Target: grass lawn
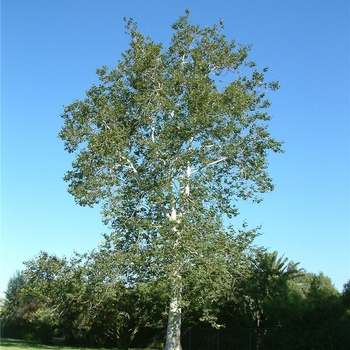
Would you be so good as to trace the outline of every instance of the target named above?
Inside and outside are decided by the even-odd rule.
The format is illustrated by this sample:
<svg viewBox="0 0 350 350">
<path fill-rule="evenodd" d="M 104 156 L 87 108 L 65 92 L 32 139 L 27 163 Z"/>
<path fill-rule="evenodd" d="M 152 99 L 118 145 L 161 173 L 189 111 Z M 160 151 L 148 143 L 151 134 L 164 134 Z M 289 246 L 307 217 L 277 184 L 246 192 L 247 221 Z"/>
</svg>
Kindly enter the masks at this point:
<svg viewBox="0 0 350 350">
<path fill-rule="evenodd" d="M 61 349 L 68 350 L 77 350 L 82 349 L 87 350 L 87 348 L 77 347 L 73 347 L 58 345 L 44 345 L 36 342 L 5 338 L 0 338 L 0 348 L 3 350 L 33 350 L 37 349 L 39 350 L 43 349 L 52 350 L 57 350 Z M 139 350 L 137 349 L 128 349 L 131 350 Z M 113 349 L 116 350 L 118 349 Z M 151 350 L 153 349 L 148 349 Z"/>
<path fill-rule="evenodd" d="M 1 349 L 6 350 L 31 350 L 40 349 L 57 350 L 61 349 L 70 350 L 74 350 L 83 349 L 83 348 L 63 346 L 64 345 L 45 345 L 37 342 L 13 339 L 5 338 L 1 338 L 0 341 L 0 345 Z"/>
</svg>

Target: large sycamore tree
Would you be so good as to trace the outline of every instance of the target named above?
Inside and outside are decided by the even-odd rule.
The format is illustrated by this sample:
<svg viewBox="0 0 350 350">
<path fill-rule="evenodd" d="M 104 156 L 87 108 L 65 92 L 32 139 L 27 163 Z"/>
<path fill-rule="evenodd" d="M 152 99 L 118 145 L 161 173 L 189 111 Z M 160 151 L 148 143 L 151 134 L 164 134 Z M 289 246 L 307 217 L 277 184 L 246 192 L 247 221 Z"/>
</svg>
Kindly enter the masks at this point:
<svg viewBox="0 0 350 350">
<path fill-rule="evenodd" d="M 118 259 L 125 259 L 125 268 L 122 274 L 129 284 L 148 279 L 163 279 L 169 288 L 168 324 L 165 349 L 180 349 L 181 312 L 186 303 L 184 296 L 191 285 L 190 295 L 197 295 L 196 303 L 201 304 L 207 313 L 209 308 L 205 301 L 215 297 L 215 292 L 233 276 L 233 266 L 239 271 L 245 249 L 254 233 L 235 233 L 229 225 L 229 219 L 238 214 L 234 201 L 238 199 L 260 201 L 260 194 L 274 189 L 267 171 L 269 152 L 281 152 L 281 144 L 272 137 L 267 129 L 269 101 L 265 97 L 266 91 L 278 89 L 278 83 L 264 81 L 265 69 L 258 71 L 255 63 L 248 60 L 249 46 L 239 45 L 225 37 L 223 22 L 208 28 L 192 24 L 187 10 L 172 26 L 174 33 L 167 48 L 142 34 L 133 20 L 125 20 L 130 43 L 115 68 L 109 69 L 105 66 L 97 70 L 100 83 L 91 87 L 83 100 L 77 100 L 65 107 L 63 113 L 64 125 L 59 135 L 64 142 L 66 151 L 75 154 L 75 159 L 65 177 L 71 193 L 78 204 L 91 206 L 100 203 L 104 222 L 113 228 L 113 243 L 118 253 Z"/>
</svg>

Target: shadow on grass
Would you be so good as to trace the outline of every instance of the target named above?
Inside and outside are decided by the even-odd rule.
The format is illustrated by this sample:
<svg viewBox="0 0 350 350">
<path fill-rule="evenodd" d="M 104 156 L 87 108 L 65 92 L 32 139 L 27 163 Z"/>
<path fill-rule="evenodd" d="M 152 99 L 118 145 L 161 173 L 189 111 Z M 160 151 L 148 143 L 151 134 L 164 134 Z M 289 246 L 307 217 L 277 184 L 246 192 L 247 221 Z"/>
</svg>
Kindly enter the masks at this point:
<svg viewBox="0 0 350 350">
<path fill-rule="evenodd" d="M 96 350 L 98 349 L 92 348 L 72 347 L 68 346 L 58 345 L 47 345 L 43 344 L 33 341 L 28 341 L 15 339 L 5 338 L 0 338 L 0 348 L 3 348 L 7 350 L 25 350 L 23 349 L 32 350 L 37 349 L 58 350 L 62 349 L 67 350 Z M 148 350 L 146 349 L 137 349 L 129 348 L 129 350 Z M 98 350 L 107 350 L 102 348 Z M 119 350 L 115 348 L 114 348 L 113 350 Z M 147 349 L 150 350 L 156 350 L 154 349 Z"/>
<path fill-rule="evenodd" d="M 1 338 L 0 341 L 0 346 L 5 348 L 9 348 L 7 349 L 10 350 L 10 348 L 23 349 L 61 349 L 64 347 L 62 346 L 56 345 L 58 346 L 47 345 L 41 344 L 33 341 L 29 341 L 13 339 L 5 338 Z"/>
</svg>

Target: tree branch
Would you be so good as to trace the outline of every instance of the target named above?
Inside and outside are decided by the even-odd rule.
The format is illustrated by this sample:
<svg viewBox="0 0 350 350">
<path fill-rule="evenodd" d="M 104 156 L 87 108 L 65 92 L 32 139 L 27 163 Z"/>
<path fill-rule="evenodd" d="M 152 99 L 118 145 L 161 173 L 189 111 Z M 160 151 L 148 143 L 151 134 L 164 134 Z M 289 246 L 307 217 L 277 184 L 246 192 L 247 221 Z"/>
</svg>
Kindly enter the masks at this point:
<svg viewBox="0 0 350 350">
<path fill-rule="evenodd" d="M 200 171 L 210 166 L 226 160 L 228 158 L 227 156 L 222 158 L 207 164 L 204 166 L 198 169 L 193 171 L 191 174 L 192 176 L 195 173 Z"/>
</svg>

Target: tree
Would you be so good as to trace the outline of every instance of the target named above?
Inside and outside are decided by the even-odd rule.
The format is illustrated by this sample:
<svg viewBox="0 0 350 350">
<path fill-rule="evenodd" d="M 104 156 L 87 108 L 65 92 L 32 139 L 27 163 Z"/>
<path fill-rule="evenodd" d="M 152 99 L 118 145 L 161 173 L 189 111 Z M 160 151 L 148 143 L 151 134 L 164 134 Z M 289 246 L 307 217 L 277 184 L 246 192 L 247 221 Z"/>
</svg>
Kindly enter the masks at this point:
<svg viewBox="0 0 350 350">
<path fill-rule="evenodd" d="M 82 340 L 89 345 L 110 346 L 126 349 L 138 334 L 140 330 L 151 329 L 147 334 L 151 334 L 157 329 L 164 326 L 164 319 L 163 315 L 165 298 L 161 294 L 162 289 L 155 283 L 140 284 L 135 288 L 128 288 L 120 281 L 118 272 L 111 276 L 110 268 L 113 263 L 115 273 L 116 264 L 103 251 L 98 250 L 82 255 L 76 254 L 72 259 L 60 258 L 42 251 L 32 259 L 25 262 L 26 269 L 10 279 L 3 308 L 0 312 L 0 319 L 5 321 L 7 333 L 22 339 L 40 340 L 44 343 L 50 341 L 53 335 L 65 336 L 66 342 L 75 345 L 77 340 Z"/>
<path fill-rule="evenodd" d="M 304 297 L 304 304 L 299 323 L 307 327 L 313 327 L 309 332 L 307 342 L 310 348 L 325 349 L 345 349 L 349 343 L 349 325 L 345 317 L 346 313 L 343 305 L 341 301 L 341 295 L 332 283 L 331 279 L 321 272 L 317 274 L 307 273 L 298 280 L 298 285 Z"/>
<path fill-rule="evenodd" d="M 261 328 L 267 324 L 263 325 L 264 321 L 266 322 L 269 317 L 274 318 L 276 323 L 272 326 L 281 325 L 282 320 L 276 319 L 276 309 L 275 311 L 276 301 L 281 295 L 283 299 L 287 296 L 288 285 L 288 281 L 294 279 L 303 273 L 298 267 L 299 263 L 295 263 L 294 261 L 289 261 L 285 256 L 278 257 L 278 252 L 275 251 L 271 253 L 265 253 L 259 256 L 257 269 L 251 285 L 252 290 L 253 314 L 258 329 L 257 344 L 257 350 L 262 346 L 264 331 L 263 333 Z"/>
<path fill-rule="evenodd" d="M 21 292 L 21 290 L 25 284 L 24 273 L 23 271 L 16 271 L 16 272 L 9 280 L 5 294 L 6 297 L 5 302 L 7 305 L 11 305 L 12 310 L 13 309 L 19 306 L 21 300 L 20 296 Z"/>
<path fill-rule="evenodd" d="M 32 293 L 32 287 L 27 279 L 24 271 L 18 272 L 9 280 L 3 309 L 1 311 L 1 318 L 4 322 L 5 332 L 12 337 L 29 340 L 39 339 L 45 341 L 53 326 L 50 319 L 50 310 L 36 295 Z"/>
<path fill-rule="evenodd" d="M 63 113 L 64 125 L 59 134 L 68 152 L 75 154 L 75 160 L 64 178 L 69 184 L 68 190 L 79 204 L 91 206 L 101 203 L 104 222 L 112 227 L 115 249 L 124 252 L 125 269 L 124 276 L 131 283 L 158 277 L 167 281 L 169 289 L 168 325 L 165 349 L 180 349 L 181 309 L 186 304 L 183 295 L 187 280 L 192 279 L 198 284 L 205 279 L 213 288 L 222 286 L 225 279 L 230 277 L 228 262 L 236 261 L 237 267 L 248 245 L 236 244 L 234 229 L 225 223 L 239 212 L 233 203 L 234 199 L 252 199 L 255 203 L 261 200 L 259 194 L 273 189 L 272 181 L 267 172 L 269 151 L 281 152 L 281 143 L 272 138 L 265 123 L 271 119 L 266 110 L 270 104 L 265 95 L 266 90 L 277 90 L 278 82 L 264 82 L 265 69 L 259 73 L 254 62 L 247 61 L 250 47 L 228 41 L 223 33 L 224 24 L 202 28 L 189 22 L 189 10 L 172 25 L 174 33 L 167 49 L 139 32 L 133 19 L 126 21 L 126 27 L 131 39 L 129 48 L 123 54 L 116 68 L 109 70 L 105 66 L 97 70 L 101 84 L 90 87 L 84 100 L 77 100 L 65 107 Z M 245 242 L 250 242 L 255 233 L 247 232 Z"/>
<path fill-rule="evenodd" d="M 163 289 L 156 280 L 134 286 L 126 286 L 118 269 L 120 265 L 118 256 L 104 245 L 93 251 L 82 256 L 84 272 L 83 292 L 80 298 L 81 307 L 77 320 L 81 333 L 91 340 L 89 345 L 108 346 L 114 346 L 125 349 L 135 340 L 141 331 L 147 334 L 164 327 L 164 305 L 166 300 L 162 293 Z"/>
<path fill-rule="evenodd" d="M 37 256 L 30 260 L 24 262 L 26 267 L 24 274 L 26 285 L 23 291 L 29 297 L 37 302 L 39 307 L 36 313 L 36 320 L 47 330 L 40 339 L 47 343 L 57 331 L 67 337 L 66 342 L 74 342 L 74 332 L 77 328 L 76 319 L 80 312 L 79 300 L 84 290 L 82 280 L 79 272 L 81 268 L 75 259 L 60 258 L 55 255 L 51 255 L 45 252 L 40 252 Z"/>
<path fill-rule="evenodd" d="M 236 290 L 232 290 L 232 294 L 229 300 L 227 308 L 222 307 L 223 314 L 222 316 L 233 322 L 237 320 L 242 323 L 237 326 L 244 327 L 253 327 L 257 329 L 256 338 L 256 348 L 260 349 L 266 337 L 267 332 L 265 327 L 272 327 L 281 326 L 284 321 L 281 316 L 280 309 L 280 304 L 286 309 L 286 302 L 290 295 L 289 289 L 290 289 L 289 283 L 302 275 L 302 270 L 298 269 L 298 264 L 283 256 L 278 257 L 278 252 L 275 251 L 271 253 L 264 250 L 258 252 L 252 260 L 250 271 L 239 283 L 236 287 Z"/>
<path fill-rule="evenodd" d="M 350 280 L 348 280 L 343 286 L 342 294 L 341 298 L 343 303 L 346 307 L 350 308 Z"/>
<path fill-rule="evenodd" d="M 21 291 L 25 283 L 23 275 L 23 271 L 17 271 L 9 280 L 5 294 L 5 298 L 2 302 L 0 314 L 1 323 L 5 330 L 5 331 L 9 328 L 11 329 L 10 334 L 13 336 L 18 336 L 18 328 L 16 323 L 20 324 L 22 329 L 28 328 L 24 324 L 26 324 L 23 309 L 23 299 Z M 22 334 L 27 331 L 27 329 L 22 333 Z"/>
</svg>

